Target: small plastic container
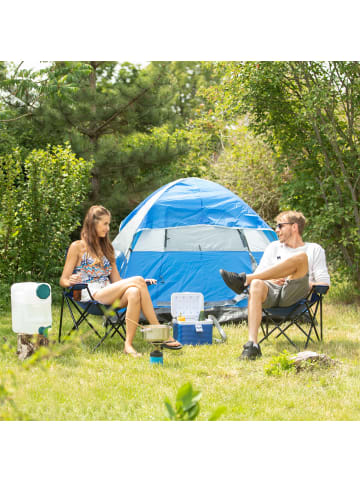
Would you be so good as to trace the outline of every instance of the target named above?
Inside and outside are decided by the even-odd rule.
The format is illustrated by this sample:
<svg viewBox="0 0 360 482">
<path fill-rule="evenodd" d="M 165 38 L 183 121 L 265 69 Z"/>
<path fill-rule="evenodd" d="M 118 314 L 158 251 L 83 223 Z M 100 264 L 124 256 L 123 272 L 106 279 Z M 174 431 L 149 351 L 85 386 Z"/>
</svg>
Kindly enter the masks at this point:
<svg viewBox="0 0 360 482">
<path fill-rule="evenodd" d="M 51 327 L 52 323 L 51 300 L 51 289 L 50 285 L 46 283 L 24 282 L 11 285 L 11 301 L 12 323 L 12 328 L 15 333 L 32 334 L 47 333 L 47 329 Z"/>
<path fill-rule="evenodd" d="M 204 299 L 202 293 L 192 292 L 184 292 L 182 293 L 173 293 L 171 296 L 171 312 L 173 319 L 173 335 L 176 340 L 183 344 L 195 345 L 206 344 L 212 344 L 213 325 L 213 321 L 209 319 L 205 319 L 204 308 Z M 185 321 L 179 321 L 180 312 L 185 317 Z"/>
</svg>

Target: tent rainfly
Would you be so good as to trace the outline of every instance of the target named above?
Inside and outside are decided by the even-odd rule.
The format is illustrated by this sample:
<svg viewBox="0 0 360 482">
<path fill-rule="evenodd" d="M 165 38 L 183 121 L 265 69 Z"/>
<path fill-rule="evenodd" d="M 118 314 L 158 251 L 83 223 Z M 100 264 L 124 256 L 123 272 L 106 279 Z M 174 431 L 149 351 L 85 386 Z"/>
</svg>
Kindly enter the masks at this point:
<svg viewBox="0 0 360 482">
<path fill-rule="evenodd" d="M 149 287 L 154 306 L 158 313 L 170 312 L 170 300 L 172 292 L 202 292 L 206 306 L 212 306 L 221 321 L 240 317 L 247 305 L 247 298 L 241 295 L 236 298 L 234 293 L 225 285 L 219 273 L 219 268 L 239 272 L 252 272 L 260 260 L 266 246 L 272 241 L 277 239 L 276 233 L 239 197 L 219 184 L 199 178 L 183 178 L 170 183 L 160 188 L 148 197 L 121 222 L 118 234 L 113 242 L 116 258 L 117 266 L 122 277 L 140 275 L 146 278 L 156 278 L 158 283 Z"/>
</svg>

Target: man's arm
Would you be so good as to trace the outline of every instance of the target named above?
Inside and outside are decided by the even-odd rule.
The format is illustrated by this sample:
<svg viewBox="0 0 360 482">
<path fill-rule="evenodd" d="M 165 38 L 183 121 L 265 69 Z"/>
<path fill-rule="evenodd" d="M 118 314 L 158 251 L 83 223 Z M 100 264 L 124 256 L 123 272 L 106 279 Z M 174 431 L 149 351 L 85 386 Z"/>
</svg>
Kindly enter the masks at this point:
<svg viewBox="0 0 360 482">
<path fill-rule="evenodd" d="M 314 249 L 313 258 L 312 274 L 311 279 L 310 287 L 317 285 L 323 285 L 330 286 L 330 278 L 327 267 L 326 260 L 325 252 L 323 248 L 319 245 L 315 245 Z"/>
</svg>

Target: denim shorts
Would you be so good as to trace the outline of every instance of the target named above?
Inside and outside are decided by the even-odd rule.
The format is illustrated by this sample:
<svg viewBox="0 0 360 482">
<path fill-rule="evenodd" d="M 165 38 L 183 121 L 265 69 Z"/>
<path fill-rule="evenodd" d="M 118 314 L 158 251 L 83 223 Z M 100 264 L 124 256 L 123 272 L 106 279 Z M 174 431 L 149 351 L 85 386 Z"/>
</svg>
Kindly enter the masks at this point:
<svg viewBox="0 0 360 482">
<path fill-rule="evenodd" d="M 267 297 L 262 306 L 263 308 L 278 307 L 283 307 L 290 306 L 295 303 L 301 299 L 306 297 L 310 291 L 309 280 L 309 276 L 307 273 L 305 276 L 297 279 L 287 280 L 285 281 L 284 285 L 280 286 L 270 281 L 264 281 L 268 287 L 268 293 Z"/>
</svg>

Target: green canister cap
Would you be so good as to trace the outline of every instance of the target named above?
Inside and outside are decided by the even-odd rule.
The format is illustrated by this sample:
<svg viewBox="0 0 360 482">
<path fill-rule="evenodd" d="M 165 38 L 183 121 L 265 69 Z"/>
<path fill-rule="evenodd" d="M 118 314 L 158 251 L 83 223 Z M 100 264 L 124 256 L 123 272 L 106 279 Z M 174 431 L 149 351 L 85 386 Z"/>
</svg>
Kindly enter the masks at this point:
<svg viewBox="0 0 360 482">
<path fill-rule="evenodd" d="M 36 295 L 41 299 L 45 299 L 49 297 L 50 295 L 50 288 L 47 284 L 41 283 L 43 284 L 39 284 L 36 290 Z"/>
</svg>

